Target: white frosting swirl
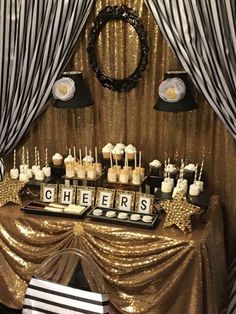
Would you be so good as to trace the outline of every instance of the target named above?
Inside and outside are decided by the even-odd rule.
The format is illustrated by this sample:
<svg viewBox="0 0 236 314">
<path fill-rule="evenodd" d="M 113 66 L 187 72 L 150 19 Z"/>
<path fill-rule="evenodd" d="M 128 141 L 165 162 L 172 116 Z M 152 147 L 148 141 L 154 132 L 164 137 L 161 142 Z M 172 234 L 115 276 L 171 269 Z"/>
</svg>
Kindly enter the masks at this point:
<svg viewBox="0 0 236 314">
<path fill-rule="evenodd" d="M 102 152 L 111 152 L 114 146 L 110 143 L 106 144 L 102 149 Z"/>
<path fill-rule="evenodd" d="M 121 148 L 119 149 L 125 150 L 126 146 L 126 145 L 122 143 L 118 143 L 114 146 L 119 148 Z"/>
<path fill-rule="evenodd" d="M 62 155 L 58 154 L 60 153 L 55 153 L 52 157 L 52 159 L 62 159 L 63 158 Z"/>
<path fill-rule="evenodd" d="M 125 151 L 127 153 L 136 153 L 136 149 L 132 144 L 128 144 L 130 145 L 126 146 Z"/>
<path fill-rule="evenodd" d="M 124 151 L 124 150 L 116 146 L 115 146 L 111 152 L 113 153 L 111 154 L 119 155 L 123 155 Z"/>
<path fill-rule="evenodd" d="M 168 172 L 173 173 L 177 171 L 177 168 L 172 164 L 168 164 L 165 168 L 165 172 Z"/>
<path fill-rule="evenodd" d="M 192 171 L 194 172 L 196 169 L 196 165 L 191 163 L 189 164 L 184 167 L 185 170 Z"/>
<path fill-rule="evenodd" d="M 159 168 L 160 168 L 162 164 L 161 163 L 159 160 L 154 160 L 150 162 L 149 165 L 150 167 Z"/>
</svg>

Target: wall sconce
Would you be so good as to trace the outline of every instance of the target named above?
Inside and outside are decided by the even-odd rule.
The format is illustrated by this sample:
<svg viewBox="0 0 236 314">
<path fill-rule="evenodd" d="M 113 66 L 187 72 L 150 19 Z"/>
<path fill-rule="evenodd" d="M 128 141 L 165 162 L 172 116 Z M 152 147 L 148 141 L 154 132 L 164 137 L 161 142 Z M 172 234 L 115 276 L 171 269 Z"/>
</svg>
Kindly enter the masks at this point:
<svg viewBox="0 0 236 314">
<path fill-rule="evenodd" d="M 172 112 L 190 111 L 196 109 L 198 107 L 194 99 L 191 91 L 189 87 L 188 76 L 186 72 L 178 71 L 169 72 L 165 73 L 164 77 L 164 81 L 160 84 L 159 89 L 159 97 L 155 105 L 154 104 L 154 109 L 161 111 Z"/>
<path fill-rule="evenodd" d="M 83 79 L 81 72 L 71 71 L 73 72 L 66 72 L 62 73 L 62 77 L 55 82 L 52 89 L 53 96 L 55 100 L 54 106 L 58 108 L 62 108 L 66 109 L 69 108 L 73 109 L 85 107 L 92 105 L 92 101 L 91 97 L 90 92 Z"/>
</svg>

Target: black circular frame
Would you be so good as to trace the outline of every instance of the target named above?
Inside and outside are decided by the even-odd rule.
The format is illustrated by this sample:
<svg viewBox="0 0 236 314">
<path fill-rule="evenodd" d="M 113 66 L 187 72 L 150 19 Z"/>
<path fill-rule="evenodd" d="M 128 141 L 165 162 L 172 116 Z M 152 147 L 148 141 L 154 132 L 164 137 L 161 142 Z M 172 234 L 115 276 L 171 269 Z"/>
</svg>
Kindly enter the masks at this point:
<svg viewBox="0 0 236 314">
<path fill-rule="evenodd" d="M 89 62 L 97 77 L 103 86 L 112 90 L 120 92 L 125 92 L 131 89 L 136 86 L 141 77 L 147 63 L 148 59 L 148 51 L 147 36 L 139 17 L 135 11 L 125 5 L 120 6 L 107 6 L 102 10 L 98 14 L 94 22 L 94 25 L 91 29 L 89 36 L 89 40 L 87 50 Z M 141 48 L 140 59 L 137 67 L 133 73 L 129 76 L 123 79 L 115 79 L 106 75 L 107 74 L 103 73 L 99 66 L 96 55 L 96 43 L 99 35 L 103 28 L 105 24 L 113 20 L 119 20 L 119 19 L 124 21 L 128 23 L 133 26 L 139 38 Z"/>
</svg>

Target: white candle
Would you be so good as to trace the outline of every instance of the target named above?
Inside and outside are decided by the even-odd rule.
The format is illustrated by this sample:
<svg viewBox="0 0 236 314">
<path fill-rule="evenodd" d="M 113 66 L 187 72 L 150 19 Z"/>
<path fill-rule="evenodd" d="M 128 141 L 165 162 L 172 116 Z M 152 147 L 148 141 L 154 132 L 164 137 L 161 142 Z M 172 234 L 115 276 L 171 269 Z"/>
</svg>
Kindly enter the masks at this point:
<svg viewBox="0 0 236 314">
<path fill-rule="evenodd" d="M 76 149 L 74 145 L 73 147 L 73 152 L 75 160 L 76 162 Z"/>
<path fill-rule="evenodd" d="M 85 146 L 85 156 L 87 156 L 87 146 Z"/>
<path fill-rule="evenodd" d="M 135 170 L 137 166 L 137 155 L 135 151 Z"/>
</svg>

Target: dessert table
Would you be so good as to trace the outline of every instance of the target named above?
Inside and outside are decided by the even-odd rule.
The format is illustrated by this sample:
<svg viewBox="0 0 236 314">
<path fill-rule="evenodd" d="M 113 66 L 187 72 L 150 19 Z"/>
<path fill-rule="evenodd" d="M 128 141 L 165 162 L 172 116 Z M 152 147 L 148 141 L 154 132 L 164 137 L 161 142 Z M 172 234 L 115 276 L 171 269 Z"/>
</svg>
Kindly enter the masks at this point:
<svg viewBox="0 0 236 314">
<path fill-rule="evenodd" d="M 91 221 L 87 218 L 83 220 L 33 215 L 22 212 L 19 205 L 9 203 L 0 208 L 0 302 L 12 308 L 21 308 L 27 284 L 41 262 L 50 254 L 63 248 L 75 247 L 83 250 L 91 256 L 99 268 L 106 282 L 111 304 L 111 313 L 142 313 L 149 314 L 186 313 L 197 314 L 202 313 L 213 314 L 220 313 L 225 301 L 225 286 L 226 272 L 223 231 L 223 223 L 220 203 L 218 196 L 212 196 L 207 216 L 205 222 L 200 220 L 199 216 L 193 219 L 193 232 L 187 235 L 175 228 L 163 229 L 164 214 L 155 230 L 147 230 L 135 227 L 115 225 Z M 61 274 L 68 282 L 71 272 L 62 268 Z"/>
</svg>

